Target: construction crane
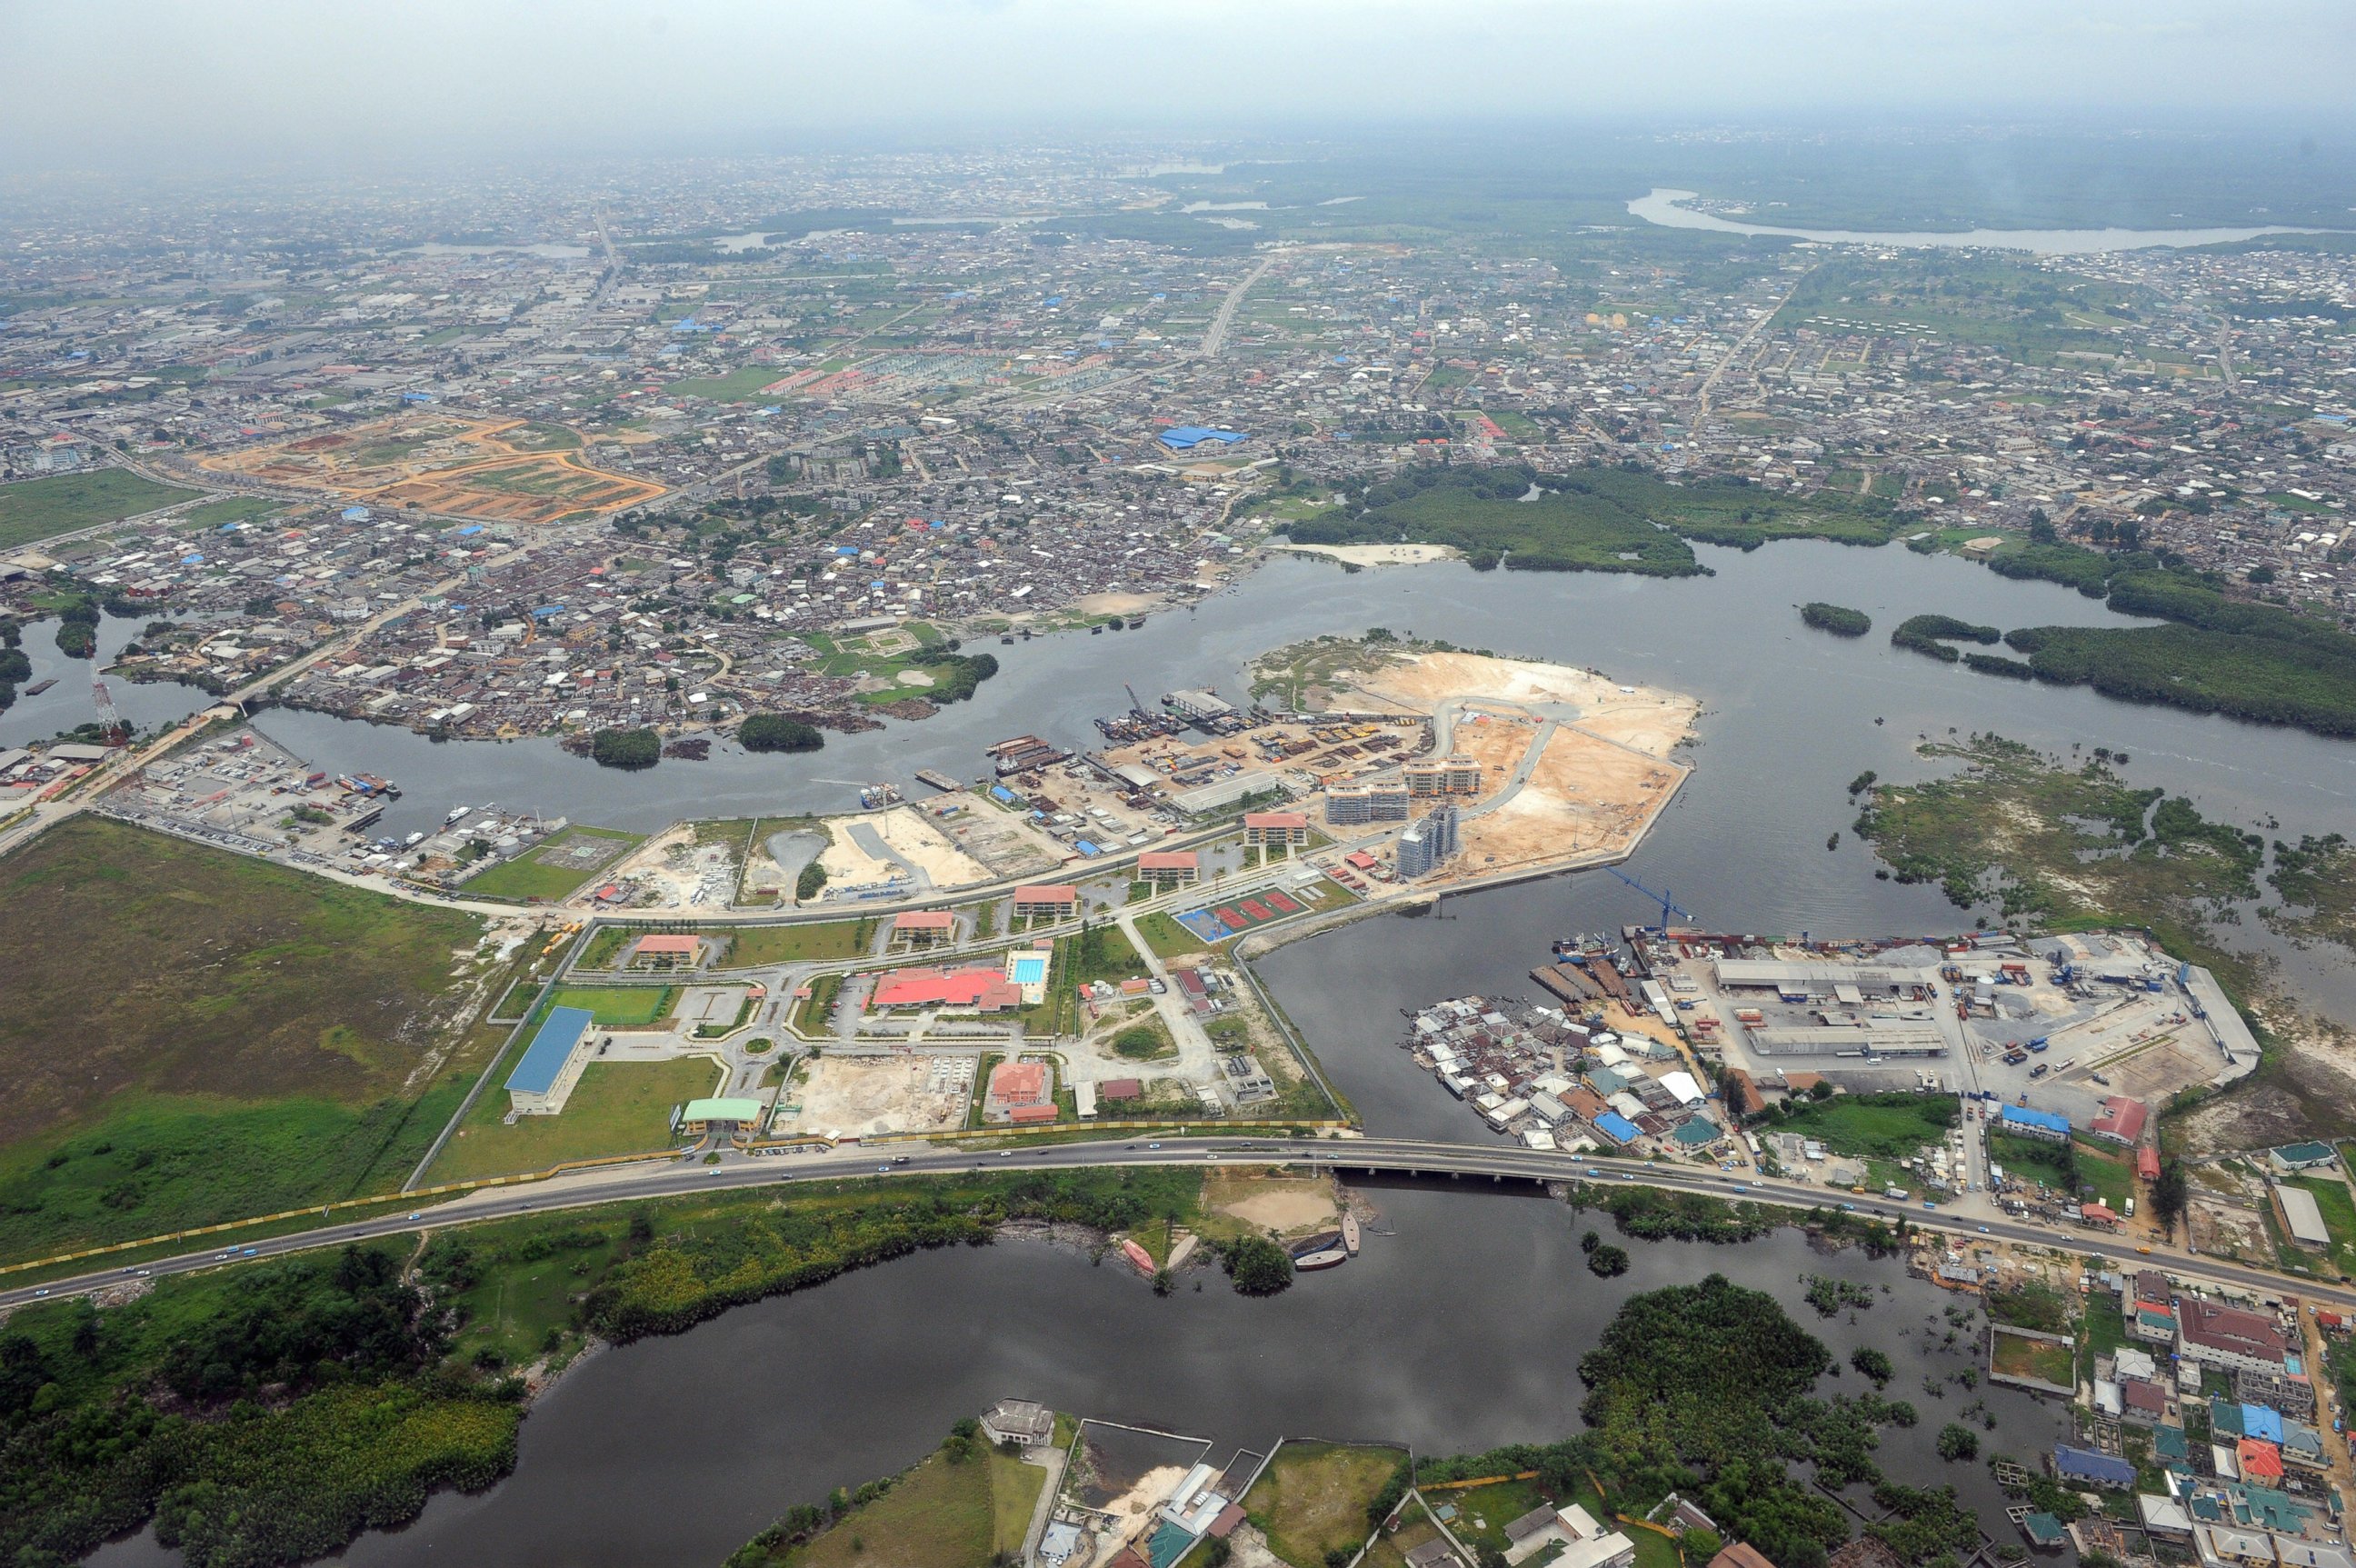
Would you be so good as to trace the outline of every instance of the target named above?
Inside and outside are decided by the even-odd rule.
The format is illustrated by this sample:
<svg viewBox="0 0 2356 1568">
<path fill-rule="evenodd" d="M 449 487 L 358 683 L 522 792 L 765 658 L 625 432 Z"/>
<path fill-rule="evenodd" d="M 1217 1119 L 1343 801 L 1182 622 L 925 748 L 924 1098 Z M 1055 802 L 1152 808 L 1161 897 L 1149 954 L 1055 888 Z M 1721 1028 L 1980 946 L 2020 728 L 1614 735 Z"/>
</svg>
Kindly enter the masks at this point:
<svg viewBox="0 0 2356 1568">
<path fill-rule="evenodd" d="M 92 687 L 93 702 L 104 737 L 104 744 L 111 746 L 127 743 L 128 733 L 103 680 L 93 672 Z"/>
<path fill-rule="evenodd" d="M 1689 920 L 1698 918 L 1689 911 L 1676 904 L 1667 892 L 1656 892 L 1613 867 L 1606 867 L 1613 876 L 1660 905 L 1661 911 L 1659 929 L 1665 932 L 1670 913 L 1675 913 Z"/>
<path fill-rule="evenodd" d="M 1124 688 L 1131 702 L 1131 713 L 1141 718 L 1149 716 L 1135 691 L 1133 684 L 1124 682 Z"/>
</svg>

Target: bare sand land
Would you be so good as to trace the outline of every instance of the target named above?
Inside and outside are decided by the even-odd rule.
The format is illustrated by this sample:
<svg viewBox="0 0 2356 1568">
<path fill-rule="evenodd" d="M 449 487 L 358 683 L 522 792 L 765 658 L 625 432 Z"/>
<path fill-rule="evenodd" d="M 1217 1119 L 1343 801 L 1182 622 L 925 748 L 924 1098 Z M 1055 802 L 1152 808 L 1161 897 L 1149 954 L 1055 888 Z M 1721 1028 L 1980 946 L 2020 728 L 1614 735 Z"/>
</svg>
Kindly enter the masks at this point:
<svg viewBox="0 0 2356 1568">
<path fill-rule="evenodd" d="M 955 1060 L 920 1056 L 872 1058 L 829 1056 L 805 1063 L 806 1081 L 787 1088 L 779 1096 L 780 1112 L 772 1123 L 776 1133 L 863 1137 L 889 1132 L 937 1132 L 961 1126 L 967 1115 L 972 1085 L 972 1058 Z"/>
<path fill-rule="evenodd" d="M 1595 734 L 1664 757 L 1686 733 L 1699 707 L 1698 700 L 1681 693 L 1615 682 L 1607 677 L 1568 666 L 1457 652 L 1424 652 L 1406 655 L 1360 677 L 1359 689 L 1418 711 L 1430 711 L 1447 700 L 1490 701 L 1539 709 L 1548 716 L 1565 718 Z"/>
<path fill-rule="evenodd" d="M 831 881 L 855 886 L 885 880 L 896 868 L 889 858 L 873 854 L 860 843 L 860 827 L 873 831 L 883 845 L 925 875 L 935 889 L 955 888 L 991 880 L 991 871 L 955 843 L 916 808 L 903 805 L 882 812 L 829 820 L 833 840 L 819 857 Z"/>
<path fill-rule="evenodd" d="M 1358 565 L 1388 565 L 1419 564 L 1454 557 L 1459 553 L 1451 547 L 1424 543 L 1365 544 L 1346 545 L 1287 543 L 1269 546 L 1274 550 L 1315 554 Z"/>
</svg>

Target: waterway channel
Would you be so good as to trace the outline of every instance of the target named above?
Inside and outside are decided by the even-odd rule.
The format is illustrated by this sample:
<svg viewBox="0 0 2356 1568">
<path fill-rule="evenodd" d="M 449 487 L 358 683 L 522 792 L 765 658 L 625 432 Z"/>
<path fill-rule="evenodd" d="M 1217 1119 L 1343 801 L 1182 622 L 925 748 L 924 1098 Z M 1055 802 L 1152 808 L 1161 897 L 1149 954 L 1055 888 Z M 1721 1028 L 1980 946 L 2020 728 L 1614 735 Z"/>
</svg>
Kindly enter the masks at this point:
<svg viewBox="0 0 2356 1568">
<path fill-rule="evenodd" d="M 1630 1276 L 1599 1283 L 1580 1265 L 1574 1217 L 1538 1198 L 1405 1186 L 1379 1197 L 1396 1236 L 1269 1303 L 1235 1298 L 1220 1282 L 1161 1301 L 1119 1269 L 1031 1243 L 925 1255 L 730 1314 L 689 1334 L 596 1357 L 562 1382 L 526 1423 L 516 1477 L 480 1498 L 437 1498 L 412 1530 L 365 1538 L 345 1560 L 371 1568 L 460 1562 L 549 1568 L 717 1561 L 783 1507 L 910 1462 L 958 1417 L 1010 1394 L 1250 1444 L 1293 1434 L 1404 1439 L 1432 1454 L 1577 1430 L 1577 1359 L 1626 1293 L 1717 1271 L 1775 1293 L 1843 1356 L 1865 1334 L 1900 1364 L 1892 1392 L 1922 1406 L 1922 1426 L 1885 1435 L 1884 1465 L 1910 1481 L 1954 1480 L 1998 1529 L 1984 1466 L 1938 1465 L 1929 1444 L 1966 1395 L 1923 1397 L 1920 1326 L 1944 1296 L 1853 1253 L 1816 1262 L 1791 1233 L 1740 1248 L 1634 1245 Z M 1289 639 L 1374 627 L 1587 666 L 1701 697 L 1695 774 L 1627 869 L 1719 929 L 1942 932 L 1966 923 L 1936 889 L 1877 881 L 1844 785 L 1865 768 L 1894 779 L 1925 776 L 1917 738 L 1992 731 L 2060 752 L 2102 745 L 2129 753 L 2128 779 L 2189 795 L 2211 817 L 2290 837 L 2346 824 L 2356 799 L 2356 746 L 2297 732 L 2118 703 L 2087 691 L 1993 680 L 1889 647 L 1885 629 L 1909 615 L 1934 611 L 2001 626 L 2123 623 L 2101 604 L 2053 585 L 2010 582 L 1959 559 L 1797 542 L 1746 553 L 1700 546 L 1714 575 L 1681 579 L 1474 571 L 1456 563 L 1350 573 L 1303 558 L 1277 559 L 1198 608 L 1153 614 L 1141 630 L 992 646 L 1003 671 L 967 703 L 781 758 L 716 747 L 712 760 L 616 774 L 541 742 L 434 744 L 406 731 L 281 709 L 260 727 L 321 767 L 383 773 L 404 786 L 387 831 L 434 825 L 452 804 L 490 801 L 642 830 L 679 818 L 846 808 L 860 784 L 931 768 L 971 778 L 986 743 L 1028 730 L 1074 746 L 1095 743 L 1091 717 L 1125 708 L 1124 680 L 1148 694 L 1198 684 L 1240 698 L 1246 660 Z M 1521 991 L 1550 937 L 1648 918 L 1641 897 L 1600 872 L 1450 899 L 1433 915 L 1374 918 L 1280 950 L 1260 971 L 1371 1128 L 1461 1140 L 1473 1123 L 1396 1048 L 1400 1008 L 1472 991 Z M 2252 920 L 2231 937 L 2282 959 L 2284 983 L 2310 1005 L 2356 1022 L 2351 967 L 2284 948 Z M 1892 1283 L 1897 1294 L 1858 1326 L 1819 1322 L 1799 1303 L 1797 1278 L 1811 1270 Z M 1997 1446 L 2027 1454 L 2059 1433 L 2059 1413 L 2021 1395 L 1993 1393 Z M 1848 641 L 1804 628 L 1794 606 L 1827 596 L 1871 614 L 1876 633 Z M 112 1568 L 169 1560 L 143 1535 L 93 1559 Z"/>
<path fill-rule="evenodd" d="M 364 1537 L 339 1560 L 359 1568 L 497 1563 L 502 1568 L 643 1568 L 647 1563 L 715 1564 L 787 1506 L 905 1466 L 937 1442 L 953 1421 L 1004 1397 L 1033 1397 L 1066 1410 L 1208 1437 L 1262 1449 L 1282 1435 L 1403 1441 L 1429 1457 L 1577 1432 L 1580 1359 L 1628 1294 L 1717 1273 L 1773 1294 L 1842 1361 L 1860 1344 L 1881 1348 L 1898 1367 L 1887 1394 L 1916 1404 L 1920 1425 L 1884 1431 L 1879 1463 L 1914 1485 L 1952 1481 L 1984 1519 L 2003 1530 L 1999 1498 L 1983 1464 L 1941 1464 L 1933 1447 L 1939 1426 L 1981 1398 L 1999 1423 L 1988 1446 L 2031 1454 L 2062 1434 L 2060 1408 L 1987 1385 L 1929 1398 L 1922 1380 L 1976 1364 L 1971 1354 L 1933 1348 L 1952 1295 L 1855 1251 L 1818 1255 L 1793 1230 L 1742 1246 L 1634 1245 L 1628 1275 L 1599 1282 L 1583 1266 L 1580 1232 L 1610 1221 L 1538 1197 L 1473 1191 L 1442 1183 L 1374 1188 L 1384 1228 L 1357 1260 L 1263 1302 L 1237 1296 L 1215 1273 L 1202 1289 L 1158 1299 L 1126 1268 L 1029 1240 L 926 1253 L 733 1312 L 679 1337 L 650 1340 L 592 1359 L 558 1385 L 525 1422 L 517 1472 L 485 1495 L 436 1497 L 412 1528 Z M 1810 1273 L 1890 1288 L 1872 1310 L 1822 1320 L 1801 1299 Z M 149 1568 L 172 1560 L 145 1535 L 105 1548 L 91 1561 L 102 1568 Z M 1868 1386 L 1847 1371 L 1819 1385 L 1826 1395 Z"/>
<path fill-rule="evenodd" d="M 2263 236 L 2340 231 L 2277 225 L 2148 230 L 2114 228 L 2067 230 L 1993 229 L 1945 231 L 1888 231 L 1807 229 L 1736 220 L 1686 205 L 1697 196 L 1692 191 L 1656 188 L 1626 204 L 1631 215 L 1660 226 L 1751 235 L 1785 237 L 1826 243 L 1851 243 L 1902 248 L 1970 248 L 2019 250 L 2043 254 L 2091 254 L 2147 248 L 2185 247 L 2237 242 Z"/>
</svg>

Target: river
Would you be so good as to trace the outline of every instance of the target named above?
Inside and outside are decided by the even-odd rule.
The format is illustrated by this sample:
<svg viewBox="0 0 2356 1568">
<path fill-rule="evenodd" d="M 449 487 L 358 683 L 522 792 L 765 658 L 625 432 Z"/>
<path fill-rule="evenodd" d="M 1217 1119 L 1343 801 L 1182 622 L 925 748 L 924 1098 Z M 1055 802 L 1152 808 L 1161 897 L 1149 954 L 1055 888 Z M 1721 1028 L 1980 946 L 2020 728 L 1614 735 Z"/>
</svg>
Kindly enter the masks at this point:
<svg viewBox="0 0 2356 1568">
<path fill-rule="evenodd" d="M 1916 1326 L 1940 1294 L 1851 1253 L 1817 1263 L 1793 1233 L 1739 1248 L 1635 1245 L 1630 1276 L 1598 1283 L 1580 1265 L 1573 1217 L 1539 1198 L 1406 1186 L 1378 1195 L 1391 1227 L 1359 1261 L 1258 1304 L 1211 1285 L 1160 1301 L 1121 1271 L 1028 1242 L 925 1255 L 729 1314 L 691 1333 L 596 1357 L 559 1385 L 526 1423 L 516 1477 L 480 1498 L 437 1498 L 415 1528 L 364 1539 L 346 1560 L 370 1568 L 472 1561 L 528 1568 L 715 1562 L 787 1505 L 907 1464 L 958 1418 L 1008 1395 L 1255 1445 L 1285 1433 L 1403 1439 L 1431 1455 L 1576 1431 L 1576 1360 L 1626 1293 L 1717 1271 L 1775 1293 L 1843 1356 L 1863 1332 L 1901 1365 L 1891 1391 L 1923 1407 L 1922 1426 L 1886 1436 L 1885 1464 L 1908 1480 L 1953 1479 L 1996 1525 L 1984 1466 L 1939 1466 L 1929 1450 L 1946 1404 L 1923 1398 Z M 2003 626 L 2123 623 L 2103 605 L 2054 585 L 2008 581 L 1961 559 L 1806 542 L 1698 551 L 1716 575 L 1685 579 L 1472 571 L 1458 563 L 1356 572 L 1287 556 L 1194 609 L 1154 614 L 1142 630 L 991 646 L 1003 671 L 969 703 L 787 757 L 734 752 L 628 775 L 600 769 L 544 742 L 434 744 L 408 732 L 286 710 L 264 714 L 260 727 L 321 767 L 381 772 L 404 785 L 387 831 L 436 824 L 450 805 L 488 800 L 647 830 L 677 817 L 841 809 L 860 783 L 929 767 L 969 778 L 987 742 L 1028 730 L 1073 746 L 1094 743 L 1090 716 L 1125 708 L 1124 679 L 1146 693 L 1206 684 L 1239 699 L 1248 659 L 1298 637 L 1376 627 L 1580 664 L 1701 697 L 1695 774 L 1627 869 L 1720 929 L 1948 932 L 1960 922 L 1937 889 L 1876 881 L 1844 785 L 1864 768 L 1898 779 L 1923 776 L 1917 738 L 1990 729 L 2048 748 L 2101 745 L 2129 752 L 2128 779 L 2190 795 L 2211 816 L 2289 836 L 2346 822 L 2356 794 L 2356 746 L 2286 730 L 2114 702 L 2088 691 L 1993 680 L 1889 647 L 1885 631 L 1906 615 L 1934 611 Z M 1548 937 L 1647 918 L 1640 896 L 1600 872 L 1450 899 L 1435 916 L 1372 918 L 1278 950 L 1260 971 L 1372 1128 L 1463 1139 L 1473 1122 L 1396 1047 L 1399 1008 L 1474 990 L 1521 991 Z M 1824 1325 L 1798 1303 L 1796 1279 L 1811 1270 L 1894 1283 L 1898 1310 Z M 2233 938 L 2274 951 L 2308 1003 L 2356 1019 L 2351 967 L 2286 949 L 2249 921 Z M 2058 1413 L 2021 1395 L 1994 1394 L 1998 1446 L 2027 1455 L 2059 1434 Z M 1827 595 L 1873 616 L 1874 635 L 1844 640 L 1803 628 L 1794 606 Z M 93 1559 L 112 1568 L 167 1560 L 144 1535 Z"/>
<path fill-rule="evenodd" d="M 1987 1520 L 2001 1525 L 2000 1502 L 1984 1464 L 1941 1464 L 1932 1448 L 1939 1425 L 1981 1397 L 2000 1423 L 1987 1444 L 2030 1455 L 2063 1435 L 2059 1407 L 1989 1386 L 1928 1398 L 1922 1378 L 1975 1364 L 1969 1356 L 1925 1348 L 1925 1326 L 1954 1297 L 1854 1251 L 1818 1255 L 1793 1230 L 1738 1247 L 1667 1243 L 1633 1247 L 1628 1275 L 1599 1282 L 1585 1270 L 1577 1238 L 1599 1220 L 1542 1197 L 1460 1191 L 1440 1183 L 1374 1188 L 1384 1219 L 1359 1259 L 1264 1302 L 1236 1296 L 1215 1273 L 1202 1290 L 1158 1299 L 1127 1269 L 1031 1240 L 926 1253 L 735 1311 L 680 1337 L 651 1340 L 594 1358 L 560 1383 L 525 1423 L 516 1474 L 485 1495 L 436 1497 L 412 1528 L 365 1537 L 338 1561 L 364 1568 L 463 1563 L 513 1568 L 640 1568 L 650 1563 L 715 1565 L 786 1507 L 898 1468 L 922 1455 L 955 1421 L 1004 1397 L 1032 1397 L 1076 1412 L 1177 1431 L 1263 1450 L 1282 1435 L 1403 1441 L 1429 1457 L 1577 1432 L 1578 1362 L 1628 1294 L 1716 1273 L 1772 1294 L 1843 1362 L 1859 1344 L 1882 1348 L 1899 1368 L 1888 1392 L 1922 1411 L 1918 1427 L 1885 1432 L 1879 1462 L 1912 1485 L 1952 1480 Z M 1890 1286 L 1892 1294 L 1858 1321 L 1819 1319 L 1800 1297 L 1808 1273 Z M 148 1568 L 172 1560 L 145 1535 L 105 1548 L 91 1561 L 102 1568 Z M 1867 1386 L 1847 1372 L 1820 1385 L 1825 1394 Z"/>
<path fill-rule="evenodd" d="M 1660 226 L 1731 233 L 1794 238 L 1828 243 L 1851 243 L 1906 248 L 1980 248 L 2022 250 L 2044 254 L 2090 254 L 2147 248 L 2184 247 L 2236 242 L 2265 236 L 2341 231 L 2277 225 L 2167 230 L 2094 229 L 2076 230 L 1979 229 L 1952 231 L 1885 231 L 1804 229 L 1734 220 L 1686 206 L 1698 193 L 1655 187 L 1646 196 L 1627 202 L 1629 214 Z"/>
</svg>

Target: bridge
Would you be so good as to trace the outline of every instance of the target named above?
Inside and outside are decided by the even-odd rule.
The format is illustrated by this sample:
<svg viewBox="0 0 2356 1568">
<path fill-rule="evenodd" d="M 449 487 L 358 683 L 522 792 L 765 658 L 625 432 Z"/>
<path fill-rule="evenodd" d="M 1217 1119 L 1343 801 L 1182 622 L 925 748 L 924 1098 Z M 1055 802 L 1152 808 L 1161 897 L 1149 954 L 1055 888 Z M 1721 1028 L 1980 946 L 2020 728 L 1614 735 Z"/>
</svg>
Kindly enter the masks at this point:
<svg viewBox="0 0 2356 1568">
<path fill-rule="evenodd" d="M 1797 1208 L 1849 1208 L 1864 1219 L 1906 1219 L 1924 1230 L 2059 1249 L 2126 1267 L 2158 1267 L 2180 1277 L 2356 1312 L 2356 1289 L 2301 1280 L 2169 1248 L 2142 1248 L 2093 1230 L 2064 1231 L 2000 1217 L 1983 1221 L 1918 1205 L 1847 1197 L 1837 1189 L 1704 1168 L 1508 1147 L 1378 1137 L 1301 1139 L 1210 1134 L 1162 1137 L 1141 1131 L 1127 1137 L 993 1150 L 944 1148 L 912 1143 L 842 1146 L 815 1154 L 730 1155 L 716 1165 L 677 1159 L 618 1166 L 481 1191 L 413 1210 L 236 1243 L 220 1242 L 177 1255 L 0 1291 L 0 1309 L 124 1283 L 427 1230 L 615 1203 L 862 1176 L 882 1179 L 990 1171 L 1281 1164 L 1339 1175 L 1447 1178 L 1474 1192 L 1562 1182 L 1633 1185 Z"/>
</svg>

